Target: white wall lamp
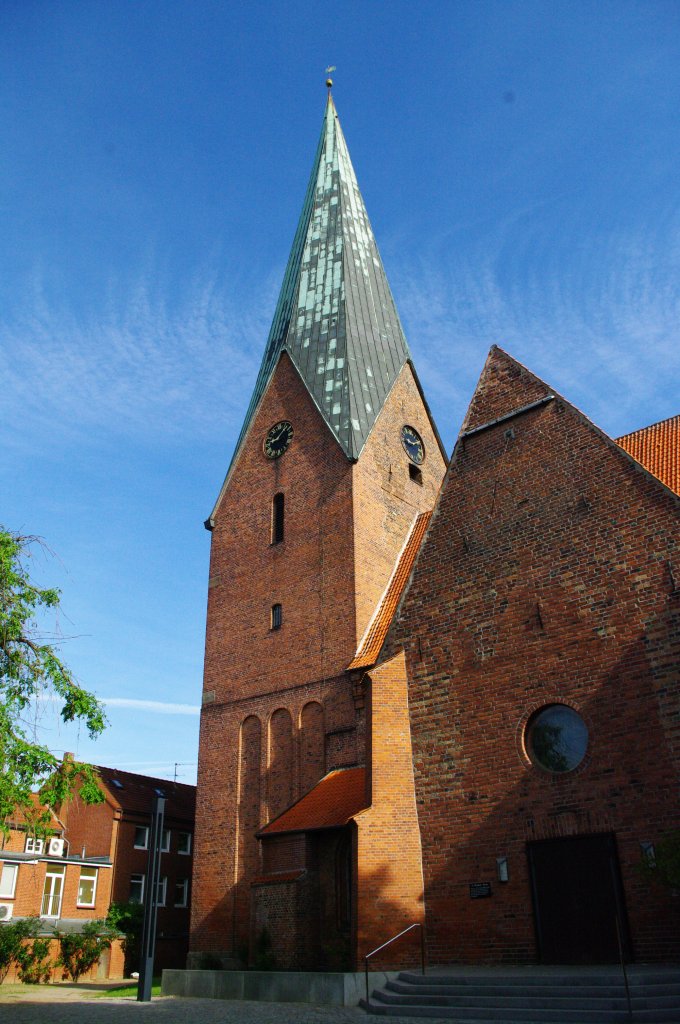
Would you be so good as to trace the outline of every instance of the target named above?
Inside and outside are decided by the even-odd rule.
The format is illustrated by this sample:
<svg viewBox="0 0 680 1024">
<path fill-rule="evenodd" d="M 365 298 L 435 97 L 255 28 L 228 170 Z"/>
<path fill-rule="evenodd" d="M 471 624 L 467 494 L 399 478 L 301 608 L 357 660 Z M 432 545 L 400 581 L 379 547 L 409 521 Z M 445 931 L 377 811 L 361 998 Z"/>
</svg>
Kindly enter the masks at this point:
<svg viewBox="0 0 680 1024">
<path fill-rule="evenodd" d="M 641 841 L 640 844 L 643 859 L 649 868 L 656 868 L 655 848 L 653 843 L 648 841 Z"/>
<path fill-rule="evenodd" d="M 507 883 L 509 880 L 509 870 L 507 857 L 497 857 L 496 860 L 498 881 L 502 883 Z"/>
</svg>

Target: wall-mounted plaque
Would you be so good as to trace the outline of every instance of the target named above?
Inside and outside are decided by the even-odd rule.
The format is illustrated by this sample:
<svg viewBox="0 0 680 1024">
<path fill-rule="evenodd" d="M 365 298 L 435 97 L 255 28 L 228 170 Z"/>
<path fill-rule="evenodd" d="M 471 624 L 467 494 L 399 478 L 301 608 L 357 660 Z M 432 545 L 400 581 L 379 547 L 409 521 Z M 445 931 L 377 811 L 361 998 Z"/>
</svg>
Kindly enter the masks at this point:
<svg viewBox="0 0 680 1024">
<path fill-rule="evenodd" d="M 491 889 L 491 884 L 487 882 L 479 883 L 471 883 L 469 886 L 470 899 L 476 899 L 490 897 L 492 892 Z"/>
</svg>

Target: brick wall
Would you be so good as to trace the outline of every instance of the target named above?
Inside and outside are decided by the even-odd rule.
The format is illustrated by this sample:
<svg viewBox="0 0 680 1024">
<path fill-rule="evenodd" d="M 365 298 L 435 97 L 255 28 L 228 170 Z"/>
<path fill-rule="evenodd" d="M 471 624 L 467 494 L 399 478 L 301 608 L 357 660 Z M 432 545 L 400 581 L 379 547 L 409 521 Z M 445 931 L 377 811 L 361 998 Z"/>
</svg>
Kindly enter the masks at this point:
<svg viewBox="0 0 680 1024">
<path fill-rule="evenodd" d="M 410 365 L 405 364 L 377 419 L 354 470 L 353 512 L 356 573 L 357 643 L 360 639 L 389 580 L 406 537 L 417 515 L 433 507 L 446 467 L 427 412 L 419 393 Z M 424 442 L 425 458 L 421 466 L 422 484 L 413 480 L 409 473 L 410 461 L 401 443 L 401 427 L 407 424 L 416 429 Z"/>
<path fill-rule="evenodd" d="M 422 840 L 430 952 L 434 960 L 533 960 L 537 955 L 527 863 L 527 843 L 541 837 L 615 833 L 634 952 L 639 961 L 678 957 L 678 903 L 639 875 L 640 841 L 655 841 L 678 822 L 680 600 L 672 581 L 680 566 L 677 498 L 656 482 L 560 397 L 524 414 L 459 442 L 406 598 L 388 640 L 388 652 L 406 648 L 416 787 Z M 575 771 L 555 775 L 532 765 L 524 746 L 524 728 L 534 709 L 550 703 L 567 703 L 582 715 L 590 732 L 586 758 Z M 465 424 L 474 428 L 549 394 L 548 387 L 500 351 L 493 349 Z M 469 883 L 491 880 L 491 899 L 469 900 Z M 511 881 L 496 885 L 496 857 L 507 855 Z"/>
<path fill-rule="evenodd" d="M 288 357 L 284 353 L 257 412 L 215 513 L 212 539 L 200 752 L 192 931 L 192 950 L 217 952 L 227 960 L 249 943 L 250 881 L 262 871 L 253 832 L 310 789 L 319 778 L 332 769 L 363 762 L 365 729 L 362 705 L 345 670 L 386 583 L 417 511 L 432 505 L 444 464 L 409 366 L 405 367 L 379 416 L 357 464 L 350 464 L 324 423 Z M 404 422 L 413 425 L 423 436 L 427 450 L 422 486 L 411 480 L 399 433 Z M 283 418 L 292 421 L 295 436 L 287 452 L 277 460 L 265 459 L 261 445 L 269 427 Z M 284 542 L 271 544 L 272 504 L 276 493 L 284 494 Z M 272 604 L 282 604 L 282 628 L 270 630 Z"/>
<path fill-rule="evenodd" d="M 116 808 L 108 795 L 104 802 L 97 804 L 85 804 L 76 793 L 59 809 L 59 816 L 65 827 L 64 836 L 68 840 L 71 852 L 80 855 L 84 849 L 86 856 L 102 856 L 114 858 L 115 846 L 116 817 L 117 813 Z"/>
<path fill-rule="evenodd" d="M 357 964 L 361 965 L 364 956 L 408 926 L 424 922 L 421 847 L 414 791 L 413 763 L 408 708 L 405 656 L 401 653 L 370 671 L 371 738 L 370 751 L 371 806 L 356 816 L 358 877 L 357 894 Z M 377 968 L 403 967 L 420 962 L 420 933 L 415 931 L 375 961 Z"/>
<path fill-rule="evenodd" d="M 114 939 L 111 944 L 111 948 L 104 951 L 99 962 L 93 966 L 90 970 L 81 976 L 80 983 L 93 982 L 100 980 L 116 980 L 124 978 L 124 956 L 120 939 Z M 48 983 L 55 983 L 64 980 L 64 973 L 62 968 L 53 966 Z M 51 940 L 49 948 L 49 959 L 54 963 L 59 955 L 59 944 L 57 940 Z M 15 964 L 10 969 L 3 983 L 10 984 L 20 981 Z"/>
<path fill-rule="evenodd" d="M 250 933 L 250 881 L 262 872 L 261 854 L 255 831 L 273 817 L 278 804 L 269 807 L 268 798 L 284 785 L 293 803 L 328 771 L 357 763 L 357 716 L 350 681 L 344 676 L 299 685 L 283 691 L 221 705 L 207 704 L 202 713 L 194 881 L 192 905 L 192 949 L 232 957 L 248 945 Z M 271 720 L 284 709 L 292 724 L 292 741 L 285 761 L 270 750 Z"/>
</svg>

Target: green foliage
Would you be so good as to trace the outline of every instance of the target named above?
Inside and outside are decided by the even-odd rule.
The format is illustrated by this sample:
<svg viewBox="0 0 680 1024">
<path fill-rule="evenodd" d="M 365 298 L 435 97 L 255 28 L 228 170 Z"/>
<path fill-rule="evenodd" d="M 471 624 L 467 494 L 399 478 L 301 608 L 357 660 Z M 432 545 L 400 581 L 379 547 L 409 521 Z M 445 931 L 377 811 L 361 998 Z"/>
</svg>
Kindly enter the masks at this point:
<svg viewBox="0 0 680 1024">
<path fill-rule="evenodd" d="M 138 983 L 132 985 L 124 985 L 120 987 L 110 988 L 102 992 L 97 994 L 97 998 L 133 998 L 137 996 L 138 990 Z M 162 987 L 160 977 L 154 977 L 152 982 L 151 997 L 158 997 L 162 995 Z"/>
<path fill-rule="evenodd" d="M 35 925 L 33 919 L 21 919 L 13 922 L 0 925 L 0 984 L 3 982 L 13 964 L 18 963 L 19 957 L 24 941 L 35 934 Z"/>
<path fill-rule="evenodd" d="M 569 768 L 569 763 L 561 748 L 562 734 L 562 727 L 547 723 L 534 725 L 531 734 L 531 741 L 534 757 L 542 767 L 555 772 L 566 772 Z"/>
<path fill-rule="evenodd" d="M 13 959 L 17 965 L 19 979 L 26 984 L 38 984 L 50 981 L 52 966 L 49 956 L 50 950 L 50 938 L 38 936 L 40 922 L 38 918 L 28 918 L 3 927 L 17 928 L 19 933 L 19 939 Z"/>
<path fill-rule="evenodd" d="M 674 890 L 680 890 L 680 830 L 675 830 L 668 833 L 654 844 L 654 858 L 653 863 L 646 859 L 642 863 L 641 868 L 644 875 L 648 878 Z"/>
<path fill-rule="evenodd" d="M 42 588 L 31 582 L 27 563 L 40 543 L 37 538 L 16 535 L 0 527 L 0 830 L 7 833 L 7 821 L 18 807 L 24 812 L 29 828 L 39 835 L 49 833 L 49 812 L 31 804 L 30 793 L 38 786 L 44 804 L 58 807 L 76 788 L 85 802 L 94 803 L 104 800 L 92 767 L 73 761 L 61 762 L 45 747 L 29 736 L 26 719 L 35 701 L 46 696 L 58 702 L 64 722 L 82 721 L 93 738 L 106 727 L 102 704 L 75 681 L 69 669 L 61 660 L 54 645 L 39 634 L 39 621 L 46 612 L 56 614 L 61 596 L 55 588 Z"/>
<path fill-rule="evenodd" d="M 139 957 L 143 923 L 144 907 L 138 902 L 115 902 L 110 905 L 106 920 L 106 926 L 112 930 L 123 935 L 122 944 L 125 961 L 124 973 L 128 976 L 139 967 Z"/>
<path fill-rule="evenodd" d="M 111 946 L 111 940 L 110 935 L 103 921 L 90 920 L 86 922 L 80 932 L 68 933 L 56 933 L 60 944 L 60 952 L 56 962 L 64 971 L 63 978 L 70 977 L 76 984 L 80 977 L 98 963 L 104 950 Z"/>
</svg>

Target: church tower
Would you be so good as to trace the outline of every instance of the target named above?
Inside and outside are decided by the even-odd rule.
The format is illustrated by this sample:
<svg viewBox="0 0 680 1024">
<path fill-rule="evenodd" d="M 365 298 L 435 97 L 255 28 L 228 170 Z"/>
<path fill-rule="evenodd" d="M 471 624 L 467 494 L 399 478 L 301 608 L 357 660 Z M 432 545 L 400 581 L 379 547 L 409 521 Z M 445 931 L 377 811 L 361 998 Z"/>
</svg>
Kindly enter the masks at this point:
<svg viewBox="0 0 680 1024">
<path fill-rule="evenodd" d="M 421 391 L 330 93 L 314 163 L 259 374 L 227 475 L 207 525 L 212 532 L 192 903 L 192 959 L 208 953 L 229 965 L 256 963 L 274 937 L 276 966 L 346 966 L 356 955 L 358 854 L 350 829 L 354 813 L 371 806 L 371 705 L 358 672 L 348 671 L 419 515 L 432 508 L 445 468 L 445 455 Z"/>
</svg>

